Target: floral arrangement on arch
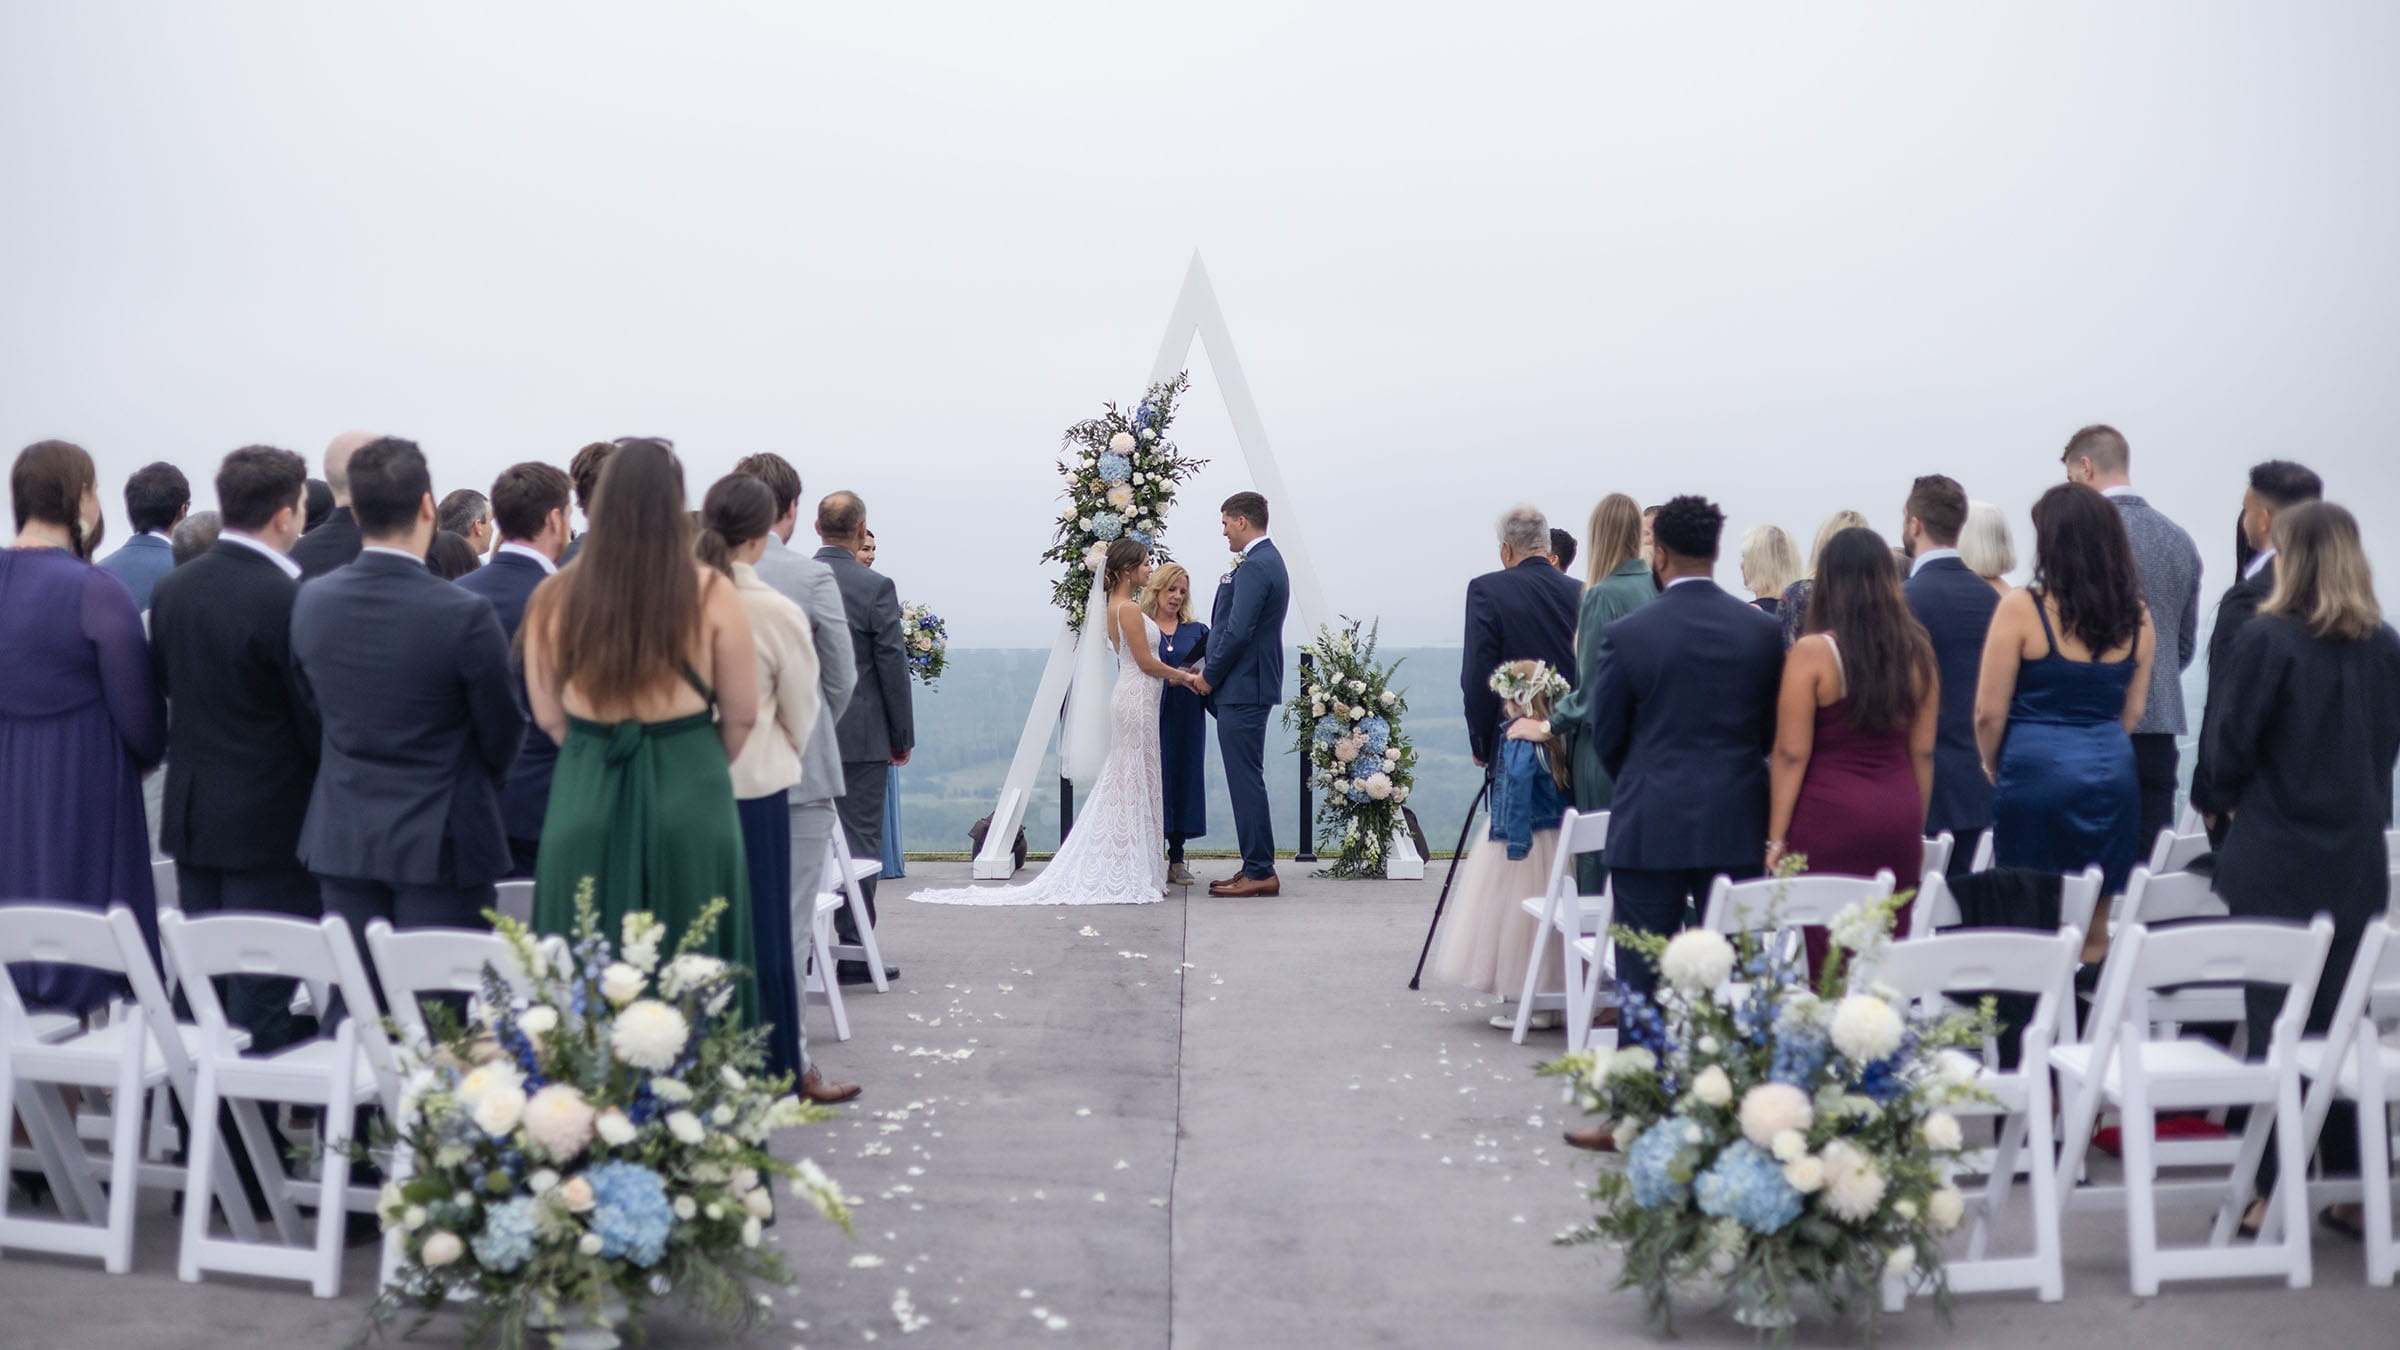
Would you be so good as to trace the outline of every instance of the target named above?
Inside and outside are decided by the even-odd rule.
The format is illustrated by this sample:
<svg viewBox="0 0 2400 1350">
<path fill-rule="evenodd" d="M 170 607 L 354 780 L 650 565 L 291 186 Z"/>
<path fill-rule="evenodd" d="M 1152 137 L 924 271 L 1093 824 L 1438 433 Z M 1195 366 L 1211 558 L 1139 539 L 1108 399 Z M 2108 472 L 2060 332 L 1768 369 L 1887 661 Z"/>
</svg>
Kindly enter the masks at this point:
<svg viewBox="0 0 2400 1350">
<path fill-rule="evenodd" d="M 1185 456 L 1167 437 L 1178 398 L 1188 386 L 1188 374 L 1178 373 L 1173 380 L 1152 385 L 1129 415 L 1110 402 L 1101 416 L 1076 423 L 1064 432 L 1059 467 L 1065 481 L 1066 502 L 1058 519 L 1056 536 L 1043 559 L 1065 564 L 1066 570 L 1054 587 L 1053 602 L 1080 627 L 1093 581 L 1104 562 L 1107 546 L 1121 538 L 1135 539 L 1164 559 L 1169 555 L 1157 541 L 1180 482 L 1207 462 Z"/>
<path fill-rule="evenodd" d="M 1567 1080 L 1569 1100 L 1612 1121 L 1623 1164 L 1603 1171 L 1591 1189 L 1597 1217 L 1559 1242 L 1614 1242 L 1625 1252 L 1616 1287 L 1643 1289 L 1653 1321 L 1670 1330 L 1673 1293 L 1715 1287 L 1742 1323 L 1789 1337 L 1795 1292 L 1809 1288 L 1869 1346 L 1880 1328 L 1882 1281 L 1904 1278 L 1932 1291 L 1945 1322 L 1952 1310 L 1939 1244 L 1964 1218 L 1965 1199 L 1948 1178 L 1967 1150 L 1960 1121 L 1944 1107 L 1982 1098 L 1971 1059 L 1954 1050 L 1982 1044 L 1992 1027 L 1991 1007 L 1930 1017 L 1904 1012 L 1887 989 L 1845 987 L 1845 970 L 1871 970 L 1906 892 L 1874 906 L 1851 906 L 1830 925 L 1835 947 L 1815 989 L 1776 931 L 1728 937 L 1696 928 L 1668 938 L 1616 928 L 1613 941 L 1655 961 L 1661 979 L 1654 1001 L 1620 987 L 1619 1048 L 1573 1053 L 1538 1070 Z"/>
<path fill-rule="evenodd" d="M 947 636 L 945 622 L 927 606 L 912 603 L 902 605 L 902 630 L 908 668 L 911 675 L 930 688 L 936 684 L 946 668 Z"/>
<path fill-rule="evenodd" d="M 762 1245 L 763 1225 L 776 1211 L 770 1180 L 780 1176 L 820 1215 L 850 1230 L 847 1201 L 814 1162 L 782 1163 L 767 1147 L 774 1132 L 831 1115 L 792 1096 L 789 1076 L 762 1076 L 764 1031 L 736 1029 L 724 1015 L 745 972 L 695 950 L 726 908 L 721 899 L 707 907 L 662 964 L 663 925 L 646 911 L 626 915 L 616 951 L 598 927 L 588 879 L 577 896 L 577 936 L 567 968 L 554 967 L 524 925 L 494 916 L 532 993 L 519 997 L 489 965 L 464 1026 L 437 1008 L 438 1044 L 411 1046 L 379 1216 L 386 1233 L 399 1233 L 404 1258 L 370 1314 L 378 1324 L 413 1304 L 420 1326 L 457 1295 L 474 1304 L 467 1340 L 521 1347 L 527 1326 L 608 1328 L 618 1318 L 637 1323 L 651 1299 L 672 1293 L 729 1336 L 756 1325 L 769 1300 L 752 1282 L 791 1283 L 780 1256 Z"/>
<path fill-rule="evenodd" d="M 1374 659 L 1378 629 L 1345 618 L 1342 627 L 1325 626 L 1303 651 L 1313 663 L 1313 673 L 1285 707 L 1284 722 L 1299 729 L 1299 752 L 1308 759 L 1312 780 L 1324 792 L 1317 819 L 1324 830 L 1340 830 L 1340 852 L 1323 874 L 1338 877 L 1382 876 L 1387 844 L 1403 826 L 1402 806 L 1411 794 L 1416 751 L 1399 729 L 1407 699 L 1391 679 L 1400 662 L 1379 666 Z"/>
</svg>

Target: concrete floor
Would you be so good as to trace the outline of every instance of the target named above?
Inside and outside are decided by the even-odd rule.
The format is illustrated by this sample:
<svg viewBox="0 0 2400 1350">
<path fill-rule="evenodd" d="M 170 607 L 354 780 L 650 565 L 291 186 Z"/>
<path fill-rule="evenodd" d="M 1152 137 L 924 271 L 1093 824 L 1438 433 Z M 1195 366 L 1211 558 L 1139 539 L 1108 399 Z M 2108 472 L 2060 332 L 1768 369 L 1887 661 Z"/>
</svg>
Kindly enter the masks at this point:
<svg viewBox="0 0 2400 1350">
<path fill-rule="evenodd" d="M 1580 1220 L 1591 1161 L 1562 1148 L 1556 1091 L 1529 1071 L 1560 1047 L 1555 1034 L 1515 1048 L 1478 998 L 1404 988 L 1438 883 L 1331 881 L 1287 864 L 1283 898 L 1060 910 L 935 907 L 886 898 L 882 942 L 905 976 L 889 995 L 852 995 L 853 1040 L 835 1043 L 821 1011 L 811 1021 L 819 1064 L 868 1091 L 839 1121 L 787 1136 L 787 1148 L 815 1156 L 859 1198 L 859 1241 L 789 1213 L 772 1235 L 802 1277 L 751 1346 L 860 1346 L 1292 1347 L 1664 1344 L 1644 1323 L 1638 1294 L 1609 1291 L 1612 1264 L 1594 1249 L 1556 1249 L 1548 1236 Z M 2364 1288 L 2356 1246 L 2320 1236 L 2315 1288 L 2296 1293 L 2269 1282 L 2177 1286 L 2148 1302 L 2127 1295 L 2122 1223 L 2104 1213 L 2070 1217 L 2067 1302 L 1990 1294 L 1963 1299 L 1951 1330 L 1920 1303 L 1886 1327 L 1890 1346 L 2120 1346 L 2128 1339 L 2252 1345 L 2302 1332 L 2313 1344 L 2391 1346 L 2400 1293 Z M 297 1287 L 227 1277 L 187 1287 L 173 1278 L 173 1223 L 161 1212 L 147 1220 L 135 1272 L 110 1278 L 95 1263 L 11 1253 L 0 1264 L 0 1348 L 334 1346 L 356 1330 L 374 1275 L 372 1251 L 353 1252 L 343 1299 L 320 1303 Z M 1686 1345 L 1748 1345 L 1749 1333 L 1702 1307 L 1678 1319 Z M 723 1344 L 668 1310 L 653 1322 L 651 1344 L 666 1350 Z M 904 888 L 963 881 L 965 863 L 917 863 Z M 1844 1344 L 1822 1322 L 1803 1322 L 1798 1345 Z M 445 1319 L 425 1339 L 452 1344 L 458 1327 Z"/>
</svg>

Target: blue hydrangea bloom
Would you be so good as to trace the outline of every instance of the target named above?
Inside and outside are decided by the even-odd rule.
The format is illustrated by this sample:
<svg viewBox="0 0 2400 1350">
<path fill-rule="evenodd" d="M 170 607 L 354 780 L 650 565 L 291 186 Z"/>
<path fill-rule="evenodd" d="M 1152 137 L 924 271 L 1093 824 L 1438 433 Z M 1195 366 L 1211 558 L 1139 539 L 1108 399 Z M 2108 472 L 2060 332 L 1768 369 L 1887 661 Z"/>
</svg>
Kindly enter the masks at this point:
<svg viewBox="0 0 2400 1350">
<path fill-rule="evenodd" d="M 1685 1128 L 1690 1122 L 1680 1115 L 1660 1121 L 1641 1133 L 1627 1154 L 1626 1171 L 1636 1204 L 1645 1209 L 1683 1203 L 1690 1195 L 1690 1184 L 1672 1179 L 1667 1170 L 1677 1153 L 1685 1146 L 1683 1136 Z"/>
<path fill-rule="evenodd" d="M 1096 470 L 1102 481 L 1111 485 L 1128 482 L 1131 475 L 1131 463 L 1127 456 L 1111 452 L 1105 452 L 1098 457 Z"/>
<path fill-rule="evenodd" d="M 1777 1031 L 1769 1074 L 1770 1080 L 1813 1089 L 1830 1053 L 1830 1046 L 1823 1028 L 1810 1025 L 1784 1028 Z"/>
<path fill-rule="evenodd" d="M 534 1200 L 527 1196 L 521 1196 L 486 1210 L 483 1232 L 473 1238 L 470 1245 L 478 1262 L 487 1270 L 502 1273 L 514 1271 L 532 1258 L 535 1239 Z"/>
<path fill-rule="evenodd" d="M 1734 1220 L 1753 1232 L 1763 1235 L 1775 1233 L 1798 1217 L 1805 1203 L 1801 1194 L 1786 1181 L 1781 1167 L 1770 1154 L 1746 1140 L 1739 1140 L 1720 1152 L 1716 1160 L 1694 1180 L 1693 1192 L 1700 1210 L 1712 1216 Z"/>
<path fill-rule="evenodd" d="M 1320 743 L 1331 743 L 1340 739 L 1343 733 L 1342 727 L 1338 720 L 1329 717 L 1316 721 L 1313 739 Z"/>
<path fill-rule="evenodd" d="M 1133 529 L 1126 532 L 1127 537 L 1147 548 L 1152 545 L 1154 537 L 1150 532 L 1138 529 Z"/>
<path fill-rule="evenodd" d="M 1365 738 L 1364 749 L 1366 755 L 1379 758 L 1390 745 L 1390 724 L 1387 719 L 1376 716 L 1368 716 L 1357 723 L 1357 731 Z"/>
<path fill-rule="evenodd" d="M 1123 519 L 1116 512 L 1102 511 L 1092 515 L 1092 533 L 1098 539 L 1105 541 L 1112 541 L 1120 537 L 1123 532 Z"/>
<path fill-rule="evenodd" d="M 590 1216 L 590 1230 L 602 1239 L 602 1257 L 630 1259 L 636 1267 L 649 1267 L 660 1260 L 675 1219 L 662 1179 L 650 1169 L 616 1159 L 586 1172 L 596 1202 Z"/>
</svg>

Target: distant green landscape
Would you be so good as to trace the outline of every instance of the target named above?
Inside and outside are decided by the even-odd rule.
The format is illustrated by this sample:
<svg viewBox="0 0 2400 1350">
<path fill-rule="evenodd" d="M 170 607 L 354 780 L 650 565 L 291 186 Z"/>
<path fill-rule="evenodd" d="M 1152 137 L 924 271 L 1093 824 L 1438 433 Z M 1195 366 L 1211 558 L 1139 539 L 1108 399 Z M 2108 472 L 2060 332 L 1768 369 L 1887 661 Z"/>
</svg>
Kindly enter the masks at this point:
<svg viewBox="0 0 2400 1350">
<path fill-rule="evenodd" d="M 1048 653 L 1040 649 L 953 649 L 938 687 L 915 687 L 917 746 L 910 764 L 897 771 L 902 790 L 902 844 L 910 853 L 963 853 L 969 850 L 968 829 L 995 805 Z M 1417 784 L 1410 801 L 1434 851 L 1448 851 L 1482 779 L 1468 752 L 1458 684 L 1459 648 L 1384 648 L 1378 655 L 1401 661 L 1395 680 L 1412 704 L 1402 729 L 1418 748 Z M 1288 853 L 1295 848 L 1300 761 L 1294 752 L 1295 732 L 1276 719 L 1269 722 L 1267 774 L 1278 851 Z M 1029 848 L 1037 854 L 1057 847 L 1059 788 L 1054 737 L 1025 822 Z M 1198 851 L 1232 854 L 1237 848 L 1211 724 L 1208 739 L 1208 834 L 1191 846 Z M 1299 678 L 1295 658 L 1287 662 L 1287 693 Z"/>
</svg>

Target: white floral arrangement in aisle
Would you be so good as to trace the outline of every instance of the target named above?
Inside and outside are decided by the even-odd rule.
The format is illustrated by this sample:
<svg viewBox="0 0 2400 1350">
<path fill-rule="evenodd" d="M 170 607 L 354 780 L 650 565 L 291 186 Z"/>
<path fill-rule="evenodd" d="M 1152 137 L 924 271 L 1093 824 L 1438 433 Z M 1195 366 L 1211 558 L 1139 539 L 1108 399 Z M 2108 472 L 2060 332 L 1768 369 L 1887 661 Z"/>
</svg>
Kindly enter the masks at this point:
<svg viewBox="0 0 2400 1350">
<path fill-rule="evenodd" d="M 1804 961 L 1782 951 L 1776 932 L 1734 937 L 1694 928 L 1669 939 L 1618 928 L 1614 941 L 1655 961 L 1661 982 L 1653 1001 L 1620 987 L 1619 1048 L 1572 1053 L 1538 1071 L 1567 1079 L 1569 1100 L 1612 1121 L 1622 1165 L 1605 1168 L 1591 1190 L 1597 1217 L 1559 1241 L 1614 1243 L 1625 1253 L 1616 1287 L 1643 1289 L 1653 1321 L 1669 1331 L 1676 1290 L 1716 1288 L 1742 1322 L 1789 1337 L 1795 1292 L 1808 1288 L 1868 1346 L 1880 1328 L 1882 1281 L 1904 1278 L 1932 1291 L 1945 1323 L 1952 1311 L 1939 1244 L 1964 1218 L 1965 1199 L 1948 1178 L 1967 1149 L 1959 1120 L 1944 1107 L 1984 1098 L 1963 1048 L 1982 1045 L 1992 1026 L 1991 1006 L 1928 1018 L 1904 1012 L 1888 989 L 1846 987 L 1845 971 L 1872 968 L 1905 892 L 1875 906 L 1851 906 L 1830 925 L 1835 944 L 1816 988 L 1808 987 Z"/>
<path fill-rule="evenodd" d="M 1135 539 L 1164 561 L 1169 555 L 1158 541 L 1180 482 L 1207 462 L 1186 457 L 1167 437 L 1178 397 L 1188 386 L 1188 374 L 1178 373 L 1173 380 L 1153 385 L 1129 415 L 1110 402 L 1101 416 L 1071 425 L 1063 436 L 1059 469 L 1065 480 L 1065 503 L 1058 518 L 1056 536 L 1043 559 L 1065 564 L 1065 571 L 1054 587 L 1054 602 L 1080 627 L 1094 578 L 1103 564 L 1108 546 L 1120 538 Z"/>
<path fill-rule="evenodd" d="M 404 1258 L 370 1314 L 379 1325 L 407 1304 L 419 1310 L 414 1331 L 456 1296 L 473 1304 L 467 1341 L 521 1347 L 528 1325 L 606 1327 L 616 1316 L 638 1323 L 652 1299 L 672 1293 L 728 1336 L 756 1326 L 770 1301 L 753 1282 L 793 1283 L 779 1255 L 762 1244 L 764 1224 L 776 1213 L 770 1181 L 779 1176 L 820 1215 L 850 1230 L 848 1201 L 815 1162 L 782 1163 L 768 1149 L 775 1132 L 831 1116 L 792 1095 L 790 1077 L 762 1075 L 764 1031 L 737 1029 L 725 1015 L 746 972 L 697 950 L 727 906 L 712 901 L 662 964 L 663 925 L 646 911 L 626 915 L 616 952 L 598 929 L 589 879 L 579 891 L 571 969 L 554 969 L 524 925 L 493 916 L 532 992 L 522 998 L 488 965 L 464 1027 L 437 1007 L 438 1044 L 411 1046 L 399 1113 L 378 1213 L 385 1231 L 400 1233 Z"/>
<path fill-rule="evenodd" d="M 946 668 L 947 636 L 945 622 L 927 606 L 912 603 L 902 605 L 902 630 L 907 663 L 911 675 L 930 688 L 936 684 Z"/>
<path fill-rule="evenodd" d="M 1412 790 L 1416 751 L 1399 729 L 1407 699 L 1391 679 L 1400 662 L 1383 667 L 1374 661 L 1378 630 L 1345 617 L 1342 627 L 1321 627 L 1315 641 L 1302 649 L 1314 663 L 1314 671 L 1286 706 L 1283 721 L 1299 730 L 1299 752 L 1308 759 L 1312 781 L 1323 793 L 1317 821 L 1325 831 L 1339 830 L 1339 854 L 1323 874 L 1338 877 L 1383 876 L 1387 844 L 1404 824 L 1402 809 Z"/>
</svg>

